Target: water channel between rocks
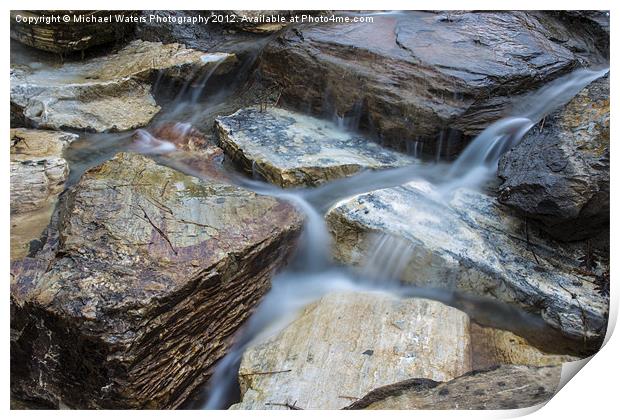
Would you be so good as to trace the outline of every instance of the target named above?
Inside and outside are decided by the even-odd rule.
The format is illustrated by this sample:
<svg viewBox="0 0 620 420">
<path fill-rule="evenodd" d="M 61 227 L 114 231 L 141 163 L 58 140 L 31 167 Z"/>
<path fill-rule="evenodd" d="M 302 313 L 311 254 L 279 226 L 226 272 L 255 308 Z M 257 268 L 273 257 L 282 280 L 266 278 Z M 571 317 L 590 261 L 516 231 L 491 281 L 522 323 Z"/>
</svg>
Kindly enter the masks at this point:
<svg viewBox="0 0 620 420">
<path fill-rule="evenodd" d="M 255 106 L 243 118 L 263 118 L 272 113 L 279 98 L 263 86 L 255 86 L 249 75 L 265 41 L 251 47 L 245 46 L 239 74 L 223 77 L 215 75 L 217 66 L 194 80 L 193 84 L 172 83 L 160 74 L 153 80 L 153 93 L 162 109 L 148 125 L 140 129 L 114 133 L 78 133 L 80 137 L 63 152 L 71 170 L 65 188 L 73 188 L 85 172 L 123 152 L 143 154 L 163 165 L 202 179 L 212 179 L 213 173 L 230 183 L 293 205 L 304 217 L 303 229 L 290 262 L 272 278 L 270 289 L 235 336 L 231 349 L 212 369 L 210 379 L 196 395 L 183 405 L 187 408 L 222 409 L 239 402 L 239 368 L 244 351 L 278 334 L 312 304 L 327 296 L 343 293 L 375 293 L 388 299 L 404 300 L 415 297 L 436 301 L 464 312 L 472 322 L 472 330 L 488 327 L 511 331 L 546 353 L 579 357 L 590 354 L 595 344 L 564 335 L 546 319 L 516 304 L 506 303 L 499 299 L 470 293 L 444 278 L 441 264 L 434 260 L 428 270 L 418 267 L 414 261 L 420 251 L 412 241 L 406 241 L 408 228 L 421 228 L 416 220 L 434 213 L 438 217 L 462 214 L 464 206 L 486 205 L 476 197 L 494 194 L 498 184 L 496 174 L 499 160 L 504 153 L 519 143 L 529 130 L 552 112 L 569 102 L 584 87 L 607 74 L 608 70 L 578 70 L 556 79 L 528 97 L 521 97 L 512 115 L 499 119 L 484 130 L 453 160 L 442 156 L 442 139 L 436 151 L 421 153 L 417 142 L 402 155 L 403 163 L 391 168 L 383 161 L 376 163 L 385 167 L 348 174 L 342 178 L 323 181 L 312 187 L 291 186 L 284 188 L 266 181 L 262 167 L 253 168 L 253 176 L 239 164 L 234 164 L 221 137 L 223 132 L 234 133 L 236 121 L 234 112 L 250 105 Z M 381 231 L 380 225 L 386 220 L 360 217 L 359 223 L 369 223 L 369 232 L 363 243 L 365 256 L 335 250 L 335 242 L 344 243 L 345 239 L 333 237 L 333 226 L 359 216 L 352 202 L 368 203 L 381 209 L 399 187 L 404 189 L 398 193 L 420 203 L 420 213 L 405 214 L 400 231 Z M 213 161 L 214 168 L 196 167 L 191 159 L 174 144 L 157 138 L 153 133 L 166 125 L 184 135 L 195 128 L 204 132 L 209 142 L 219 144 L 226 153 Z M 322 115 L 326 128 L 345 137 L 362 135 L 359 125 L 361 106 L 354 107 L 351 116 Z M 483 344 L 474 342 L 479 336 L 471 332 L 473 368 L 486 366 Z M 445 235 L 461 232 L 447 219 Z M 231 114 L 227 121 L 218 121 L 218 129 L 213 129 L 215 118 Z M 439 136 L 447 141 L 450 134 L 446 132 Z M 477 217 L 465 215 L 464 220 Z M 268 99 L 255 100 L 260 95 Z"/>
</svg>

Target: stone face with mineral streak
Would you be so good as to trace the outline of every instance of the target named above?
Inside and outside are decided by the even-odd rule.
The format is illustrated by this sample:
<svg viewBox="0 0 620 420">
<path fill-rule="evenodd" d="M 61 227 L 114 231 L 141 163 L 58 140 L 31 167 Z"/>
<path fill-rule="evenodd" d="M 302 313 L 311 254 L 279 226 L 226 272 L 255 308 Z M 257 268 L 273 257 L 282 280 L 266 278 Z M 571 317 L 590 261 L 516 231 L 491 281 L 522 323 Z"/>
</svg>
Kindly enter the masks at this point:
<svg viewBox="0 0 620 420">
<path fill-rule="evenodd" d="M 160 109 L 151 94 L 148 79 L 158 71 L 163 76 L 183 82 L 189 82 L 211 71 L 216 73 L 229 71 L 236 60 L 234 54 L 218 53 L 207 53 L 188 49 L 179 44 L 165 44 L 136 40 L 112 55 L 90 59 L 83 62 L 67 63 L 59 67 L 45 66 L 14 66 L 11 70 L 11 104 L 15 112 L 20 111 L 27 123 L 40 127 L 57 129 L 70 128 L 91 131 L 122 131 L 146 125 Z"/>
<path fill-rule="evenodd" d="M 65 182 L 69 173 L 68 165 L 63 156 L 64 149 L 79 136 L 70 133 L 22 129 L 11 129 L 11 161 L 10 165 L 11 173 L 11 181 L 10 185 L 11 195 L 11 260 L 23 258 L 28 252 L 30 242 L 38 239 L 48 223 L 59 194 L 63 191 Z"/>
<path fill-rule="evenodd" d="M 575 96 L 566 106 L 547 117 L 541 125 L 533 128 L 524 139 L 500 160 L 498 174 L 503 181 L 499 191 L 499 201 L 540 222 L 541 228 L 560 240 L 577 240 L 591 237 L 609 227 L 610 209 L 610 113 L 609 80 L 608 75 L 592 83 Z"/>
<path fill-rule="evenodd" d="M 301 227 L 301 216 L 289 205 L 225 183 L 203 181 L 160 165 L 141 155 L 121 153 L 111 160 L 86 172 L 77 184 L 64 195 L 59 205 L 57 234 L 49 233 L 57 242 L 50 261 L 42 261 L 45 269 L 37 272 L 37 256 L 12 267 L 12 391 L 21 398 L 78 408 L 176 408 L 206 380 L 213 364 L 226 353 L 232 335 L 248 316 L 257 300 L 268 290 L 272 273 L 284 264 Z"/>
<path fill-rule="evenodd" d="M 359 398 L 374 388 L 411 377 L 421 377 L 441 381 L 446 381 L 463 374 L 471 369 L 470 359 L 469 318 L 463 312 L 434 301 L 422 299 L 399 299 L 383 293 L 332 293 L 306 308 L 300 316 L 276 336 L 245 350 L 239 372 L 242 402 L 232 407 L 238 409 L 286 409 L 286 403 L 306 409 L 336 409 L 346 407 L 352 399 Z"/>
<path fill-rule="evenodd" d="M 362 110 L 362 126 L 380 134 L 384 140 L 398 142 L 422 140 L 425 152 L 435 153 L 440 131 L 449 127 L 468 135 L 476 134 L 501 116 L 512 103 L 511 97 L 538 87 L 578 65 L 578 58 L 554 38 L 535 16 L 524 12 L 445 12 L 439 13 L 417 12 L 403 12 L 373 16 L 373 24 L 328 24 L 296 26 L 285 31 L 276 41 L 269 44 L 262 54 L 261 69 L 264 74 L 282 87 L 281 103 L 301 109 L 311 109 L 316 115 L 332 111 L 343 117 L 358 107 Z M 441 146 L 446 152 L 449 144 L 457 150 L 457 141 L 445 139 Z"/>
<path fill-rule="evenodd" d="M 362 409 L 409 410 L 414 409 L 451 410 L 477 409 L 500 410 L 525 408 L 546 402 L 554 396 L 560 381 L 561 367 L 498 366 L 485 370 L 477 370 L 445 383 L 440 383 L 422 379 L 411 379 L 379 388 L 374 390 L 359 400 L 350 405 L 346 409 Z"/>
<path fill-rule="evenodd" d="M 334 123 L 278 108 L 269 107 L 263 110 L 255 107 L 238 110 L 234 115 L 218 118 L 215 123 L 220 145 L 232 159 L 238 163 L 249 173 L 257 173 L 272 183 L 284 187 L 302 186 L 306 185 L 314 186 L 327 181 L 348 176 L 365 169 L 382 169 L 413 164 L 415 160 L 405 155 L 383 148 L 365 137 L 339 129 Z"/>
<path fill-rule="evenodd" d="M 579 257 L 584 252 L 537 236 L 532 230 L 527 234 L 523 221 L 503 208 L 490 196 L 462 189 L 455 192 L 451 199 L 434 199 L 433 188 L 429 183 L 413 182 L 403 186 L 388 188 L 357 196 L 337 205 L 328 212 L 327 221 L 334 238 L 336 259 L 346 263 L 363 264 L 369 255 L 370 237 L 378 232 L 398 238 L 408 243 L 411 247 L 400 247 L 406 254 L 398 257 L 405 262 L 401 275 L 402 280 L 418 285 L 442 288 L 492 297 L 518 306 L 541 316 L 546 323 L 559 330 L 567 337 L 580 340 L 592 340 L 594 347 L 605 335 L 609 299 L 598 293 L 592 280 L 579 266 Z"/>
</svg>

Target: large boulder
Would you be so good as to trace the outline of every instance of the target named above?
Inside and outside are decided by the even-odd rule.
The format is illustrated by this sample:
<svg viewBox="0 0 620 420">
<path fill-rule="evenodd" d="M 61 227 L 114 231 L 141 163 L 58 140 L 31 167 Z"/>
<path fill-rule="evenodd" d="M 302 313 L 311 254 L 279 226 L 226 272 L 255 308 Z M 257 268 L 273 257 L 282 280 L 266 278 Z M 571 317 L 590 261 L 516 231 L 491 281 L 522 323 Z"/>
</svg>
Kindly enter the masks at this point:
<svg viewBox="0 0 620 420">
<path fill-rule="evenodd" d="M 609 76 L 596 81 L 585 88 L 564 107 L 550 115 L 540 125 L 533 128 L 519 144 L 505 154 L 500 161 L 498 175 L 503 181 L 499 191 L 499 201 L 516 209 L 527 217 L 539 221 L 539 226 L 555 237 L 562 240 L 577 240 L 591 237 L 609 227 L 610 209 L 610 113 Z"/>
<path fill-rule="evenodd" d="M 78 138 L 76 134 L 49 131 L 20 129 L 12 129 L 10 133 L 11 140 L 10 155 L 10 184 L 11 200 L 10 204 L 11 226 L 11 260 L 22 258 L 28 254 L 32 240 L 37 241 L 48 224 L 59 195 L 64 190 L 65 182 L 69 173 L 69 167 L 63 156 L 64 149 L 72 142 Z"/>
<path fill-rule="evenodd" d="M 379 388 L 350 405 L 346 409 L 384 409 L 388 410 L 407 409 L 448 410 L 502 410 L 532 407 L 550 400 L 556 392 L 560 381 L 561 367 L 496 366 L 485 370 L 477 370 L 448 382 L 440 383 L 423 379 L 411 379 Z"/>
<path fill-rule="evenodd" d="M 516 305 L 542 317 L 548 325 L 560 331 L 567 337 L 598 346 L 605 335 L 609 300 L 597 291 L 593 275 L 580 267 L 580 258 L 586 252 L 584 245 L 569 247 L 545 238 L 528 228 L 523 220 L 506 210 L 491 197 L 484 194 L 462 189 L 457 191 L 449 198 L 436 197 L 434 188 L 428 183 L 415 181 L 403 186 L 379 190 L 361 195 L 337 204 L 327 215 L 328 224 L 334 238 L 336 259 L 349 264 L 365 265 L 377 244 L 375 239 L 378 234 L 400 239 L 406 246 L 398 247 L 390 258 L 403 262 L 401 272 L 397 274 L 403 281 L 417 285 L 457 291 L 494 299 Z"/>
<path fill-rule="evenodd" d="M 208 378 L 212 367 L 227 351 L 234 333 L 250 314 L 254 305 L 269 288 L 271 274 L 285 263 L 301 227 L 302 217 L 289 205 L 219 181 L 203 181 L 158 164 L 149 158 L 122 152 L 109 161 L 86 172 L 77 184 L 64 194 L 56 214 L 58 230 L 48 229 L 48 242 L 40 253 L 12 266 L 11 299 L 11 391 L 21 399 L 43 401 L 55 407 L 92 408 L 176 408 Z"/>
<path fill-rule="evenodd" d="M 281 103 L 318 114 L 336 114 L 341 117 L 359 114 L 362 127 L 376 132 L 386 141 L 398 143 L 420 141 L 426 153 L 455 153 L 459 148 L 460 135 L 474 135 L 499 118 L 512 103 L 514 96 L 540 86 L 575 67 L 579 61 L 571 51 L 555 40 L 552 33 L 543 26 L 535 16 L 524 12 L 399 12 L 372 16 L 373 23 L 346 23 L 306 25 L 290 28 L 266 47 L 262 55 L 260 68 L 264 76 L 282 88 Z"/>
<path fill-rule="evenodd" d="M 469 318 L 463 312 L 434 301 L 422 299 L 401 299 L 377 293 L 349 293 L 331 293 L 306 308 L 300 316 L 277 335 L 251 347 L 244 353 L 239 371 L 242 401 L 231 408 L 238 409 L 286 409 L 288 405 L 309 409 L 336 409 L 344 407 L 374 388 L 412 377 L 428 378 L 437 381 L 448 381 L 471 370 L 469 330 Z"/>
<path fill-rule="evenodd" d="M 39 63 L 27 65 L 16 65 L 11 68 L 11 105 L 15 120 L 22 119 L 28 124 L 43 128 L 61 129 L 66 128 L 99 132 L 127 130 L 146 125 L 160 109 L 152 95 L 149 81 L 154 74 L 188 84 L 208 72 L 228 72 L 236 60 L 235 55 L 224 53 L 206 53 L 189 49 L 179 44 L 163 44 L 136 40 L 114 54 L 79 62 L 67 63 L 58 67 L 49 66 Z"/>
<path fill-rule="evenodd" d="M 366 169 L 382 169 L 413 164 L 415 160 L 405 155 L 384 148 L 360 135 L 347 132 L 331 122 L 272 107 L 263 108 L 253 107 L 242 109 L 229 116 L 217 118 L 215 125 L 221 148 L 248 173 L 260 176 L 281 187 L 308 186 L 315 186 L 327 181 L 349 176 Z"/>
</svg>

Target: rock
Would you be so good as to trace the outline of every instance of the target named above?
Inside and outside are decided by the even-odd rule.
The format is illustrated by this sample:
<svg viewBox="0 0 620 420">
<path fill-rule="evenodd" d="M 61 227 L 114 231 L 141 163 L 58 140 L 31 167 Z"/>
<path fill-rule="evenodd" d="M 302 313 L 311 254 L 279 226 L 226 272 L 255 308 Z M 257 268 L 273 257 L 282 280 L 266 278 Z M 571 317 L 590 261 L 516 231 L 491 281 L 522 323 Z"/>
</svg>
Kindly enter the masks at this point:
<svg viewBox="0 0 620 420">
<path fill-rule="evenodd" d="M 346 264 L 365 265 L 375 244 L 372 240 L 378 232 L 396 238 L 409 245 L 399 247 L 399 254 L 390 257 L 404 262 L 400 280 L 417 285 L 453 290 L 494 299 L 516 305 L 542 317 L 548 325 L 562 332 L 567 337 L 590 343 L 597 349 L 606 331 L 608 305 L 608 298 L 598 293 L 591 274 L 580 268 L 579 258 L 583 251 L 540 237 L 531 228 L 528 232 L 522 219 L 506 211 L 491 196 L 462 189 L 456 191 L 451 199 L 435 198 L 433 186 L 420 182 L 412 182 L 403 186 L 384 189 L 361 195 L 340 203 L 330 210 L 326 217 L 335 242 L 335 257 Z"/>
<path fill-rule="evenodd" d="M 276 10 L 224 10 L 212 12 L 216 16 L 221 16 L 222 22 L 224 26 L 231 27 L 242 31 L 260 34 L 267 34 L 276 32 L 287 26 L 290 22 L 291 17 L 296 11 Z"/>
<path fill-rule="evenodd" d="M 287 409 L 282 404 L 288 403 L 306 409 L 335 409 L 344 407 L 354 399 L 359 398 L 374 388 L 411 377 L 421 377 L 441 381 L 449 380 L 470 370 L 469 319 L 464 313 L 434 301 L 422 299 L 399 299 L 383 293 L 331 293 L 305 309 L 301 315 L 276 336 L 247 349 L 242 358 L 239 374 L 242 401 L 231 408 L 240 409 Z"/>
<path fill-rule="evenodd" d="M 220 147 L 249 174 L 257 174 L 274 184 L 284 187 L 305 186 L 315 186 L 327 181 L 352 175 L 364 169 L 381 169 L 412 164 L 415 160 L 405 155 L 384 148 L 360 135 L 341 130 L 334 123 L 299 114 L 282 109 L 269 107 L 264 110 L 258 107 L 252 107 L 239 110 L 235 114 L 217 119 L 215 125 L 218 134 Z"/>
<path fill-rule="evenodd" d="M 50 232 L 47 246 L 34 257 L 12 266 L 11 299 L 12 304 L 11 333 L 12 392 L 22 399 L 40 401 L 72 408 L 175 408 L 208 379 L 212 366 L 227 352 L 233 334 L 250 314 L 253 307 L 269 288 L 271 274 L 285 263 L 301 227 L 301 216 L 289 205 L 225 183 L 203 181 L 158 164 L 140 155 L 121 153 L 111 160 L 86 172 L 77 184 L 64 195 L 59 205 L 57 233 Z M 56 246 L 55 252 L 47 252 L 48 246 Z"/>
<path fill-rule="evenodd" d="M 212 12 L 203 10 L 142 10 L 140 16 L 146 20 L 137 24 L 135 32 L 137 38 L 147 41 L 170 43 L 180 43 L 194 49 L 205 51 L 210 51 L 214 50 L 233 53 L 240 58 L 247 53 L 251 54 L 256 52 L 255 46 L 259 45 L 266 35 L 240 31 L 231 31 L 221 24 L 213 21 Z M 178 20 L 190 21 L 199 19 L 209 20 L 209 24 L 177 24 Z M 225 11 L 215 11 L 222 15 Z"/>
<path fill-rule="evenodd" d="M 328 24 L 296 26 L 287 30 L 264 49 L 260 68 L 265 77 L 282 87 L 281 103 L 317 114 L 336 114 L 343 117 L 359 113 L 361 128 L 376 132 L 384 141 L 397 144 L 418 141 L 423 142 L 423 151 L 434 155 L 439 147 L 442 154 L 454 154 L 461 146 L 461 137 L 474 135 L 499 118 L 511 105 L 515 96 L 540 86 L 575 67 L 579 61 L 570 50 L 552 40 L 552 36 L 536 17 L 525 12 L 400 12 L 373 16 L 373 24 Z"/>
<path fill-rule="evenodd" d="M 56 68 L 38 64 L 34 66 L 14 66 L 11 70 L 11 104 L 15 111 L 20 110 L 26 122 L 37 127 L 57 129 L 68 128 L 91 131 L 123 131 L 146 125 L 160 109 L 151 94 L 148 81 L 156 72 L 166 78 L 189 83 L 206 72 L 225 72 L 230 70 L 236 59 L 234 55 L 223 53 L 205 53 L 189 49 L 177 44 L 152 43 L 138 40 L 131 43 L 116 54 L 73 63 L 68 63 Z"/>
<path fill-rule="evenodd" d="M 531 407 L 545 402 L 552 398 L 556 391 L 560 381 L 561 367 L 497 366 L 491 369 L 474 371 L 446 383 L 439 383 L 423 379 L 411 379 L 376 389 L 352 404 L 346 409 L 413 409 L 450 410 L 476 409 L 501 410 Z"/>
<path fill-rule="evenodd" d="M 74 134 L 48 131 L 21 129 L 11 129 L 11 180 L 10 184 L 11 198 L 10 206 L 11 212 L 11 260 L 22 258 L 28 254 L 31 242 L 38 240 L 49 221 L 59 195 L 64 189 L 64 185 L 69 173 L 69 167 L 63 156 L 64 148 L 79 137 Z"/>
<path fill-rule="evenodd" d="M 100 22 L 96 21 L 110 16 L 110 11 L 56 11 L 52 10 L 44 11 L 32 11 L 11 11 L 11 29 L 10 34 L 11 38 L 31 47 L 50 52 L 63 54 L 82 51 L 94 46 L 111 43 L 119 41 L 134 28 L 132 24 L 123 22 L 119 23 L 114 18 L 112 22 Z M 35 18 L 56 17 L 60 18 L 58 22 L 31 24 L 21 21 L 17 22 L 17 16 L 24 18 Z M 130 18 L 134 11 L 114 11 L 115 15 Z M 76 19 L 93 19 L 92 22 L 76 23 Z M 65 16 L 70 16 L 71 22 L 65 22 L 61 19 Z"/>
<path fill-rule="evenodd" d="M 562 109 L 548 116 L 540 127 L 534 127 L 518 145 L 504 155 L 500 161 L 498 174 L 503 181 L 499 191 L 499 201 L 515 209 L 527 217 L 539 221 L 540 227 L 556 238 L 565 241 L 589 238 L 609 228 L 610 212 L 610 113 L 609 80 L 608 76 L 595 81 L 585 88 Z"/>
<path fill-rule="evenodd" d="M 514 365 L 537 366 L 552 366 L 561 365 L 566 362 L 576 361 L 579 358 L 573 356 L 554 354 L 548 354 L 531 345 L 523 338 L 516 335 L 509 331 L 488 327 L 484 327 L 471 322 L 472 364 L 473 369 L 481 369 L 488 368 L 493 366 L 510 364 Z"/>
</svg>

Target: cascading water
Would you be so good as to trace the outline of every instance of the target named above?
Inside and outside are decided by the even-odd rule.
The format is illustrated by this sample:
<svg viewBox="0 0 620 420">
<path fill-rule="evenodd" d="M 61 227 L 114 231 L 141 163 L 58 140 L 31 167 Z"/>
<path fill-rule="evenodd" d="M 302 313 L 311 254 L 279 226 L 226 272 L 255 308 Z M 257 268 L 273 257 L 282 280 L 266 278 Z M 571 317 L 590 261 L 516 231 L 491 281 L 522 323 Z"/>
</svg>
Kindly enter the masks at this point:
<svg viewBox="0 0 620 420">
<path fill-rule="evenodd" d="M 237 383 L 237 373 L 242 354 L 248 346 L 276 333 L 290 322 L 302 308 L 330 292 L 342 290 L 358 291 L 379 289 L 403 297 L 420 297 L 437 300 L 465 311 L 474 319 L 485 320 L 499 328 L 544 328 L 541 320 L 520 310 L 494 300 L 463 295 L 453 290 L 404 286 L 399 281 L 413 250 L 411 245 L 391 236 L 377 235 L 371 243 L 366 265 L 359 272 L 340 267 L 330 258 L 331 240 L 323 215 L 332 205 L 360 194 L 421 179 L 430 186 L 429 198 L 442 201 L 455 190 L 463 187 L 478 188 L 493 177 L 499 157 L 517 142 L 547 114 L 568 101 L 584 87 L 608 71 L 579 70 L 551 83 L 516 105 L 512 116 L 498 121 L 487 128 L 464 150 L 455 162 L 422 162 L 409 166 L 379 171 L 363 172 L 351 177 L 333 181 L 311 189 L 283 189 L 255 180 L 250 180 L 231 171 L 229 178 L 243 187 L 290 202 L 306 215 L 305 224 L 295 256 L 287 268 L 273 278 L 272 287 L 245 325 L 237 334 L 233 348 L 217 365 L 207 387 L 204 409 L 226 408 L 232 401 Z M 108 159 L 118 152 L 126 150 L 163 157 L 176 150 L 175 145 L 157 137 L 147 130 L 138 130 L 133 133 L 91 135 L 91 142 L 74 143 L 66 156 L 71 163 L 70 184 L 74 183 L 85 169 Z M 224 111 L 223 103 L 229 100 L 234 89 L 229 87 L 214 91 L 205 99 L 203 94 L 214 74 L 214 70 L 194 77 L 195 84 L 182 87 L 169 106 L 161 112 L 154 123 L 173 121 L 181 132 Z M 350 116 L 331 116 L 342 129 L 354 130 L 358 128 L 361 112 L 359 105 Z M 268 38 L 248 53 L 238 72 L 247 73 Z M 166 163 L 186 171 L 195 176 L 204 176 L 193 172 L 182 162 L 175 162 L 172 153 Z M 155 95 L 164 90 L 163 75 L 158 73 L 153 89 Z M 413 154 L 419 155 L 422 143 L 413 144 Z"/>
<path fill-rule="evenodd" d="M 478 188 L 493 176 L 501 155 L 519 142 L 530 129 L 547 114 L 567 102 L 589 83 L 607 73 L 607 69 L 601 71 L 580 70 L 558 79 L 527 98 L 519 106 L 526 111 L 498 121 L 490 126 L 474 139 L 453 164 L 417 165 L 382 171 L 368 172 L 332 182 L 310 190 L 304 189 L 283 191 L 273 186 L 256 181 L 238 180 L 242 185 L 262 194 L 272 195 L 290 202 L 306 215 L 303 238 L 294 260 L 288 268 L 273 279 L 273 286 L 239 335 L 233 349 L 216 367 L 208 387 L 208 397 L 204 408 L 210 409 L 227 408 L 236 385 L 236 376 L 243 351 L 250 345 L 276 333 L 290 321 L 300 309 L 330 292 L 341 290 L 381 290 L 391 292 L 402 297 L 423 297 L 440 301 L 463 310 L 476 319 L 491 322 L 494 326 L 514 329 L 521 325 L 531 328 L 543 328 L 541 320 L 520 310 L 490 299 L 466 296 L 454 291 L 401 285 L 398 281 L 411 252 L 411 246 L 387 235 L 379 235 L 374 241 L 367 264 L 361 274 L 337 267 L 329 258 L 330 238 L 322 213 L 337 202 L 365 192 L 403 184 L 420 178 L 433 184 L 439 193 L 429 195 L 438 200 L 445 199 L 445 195 L 463 187 Z"/>
</svg>

